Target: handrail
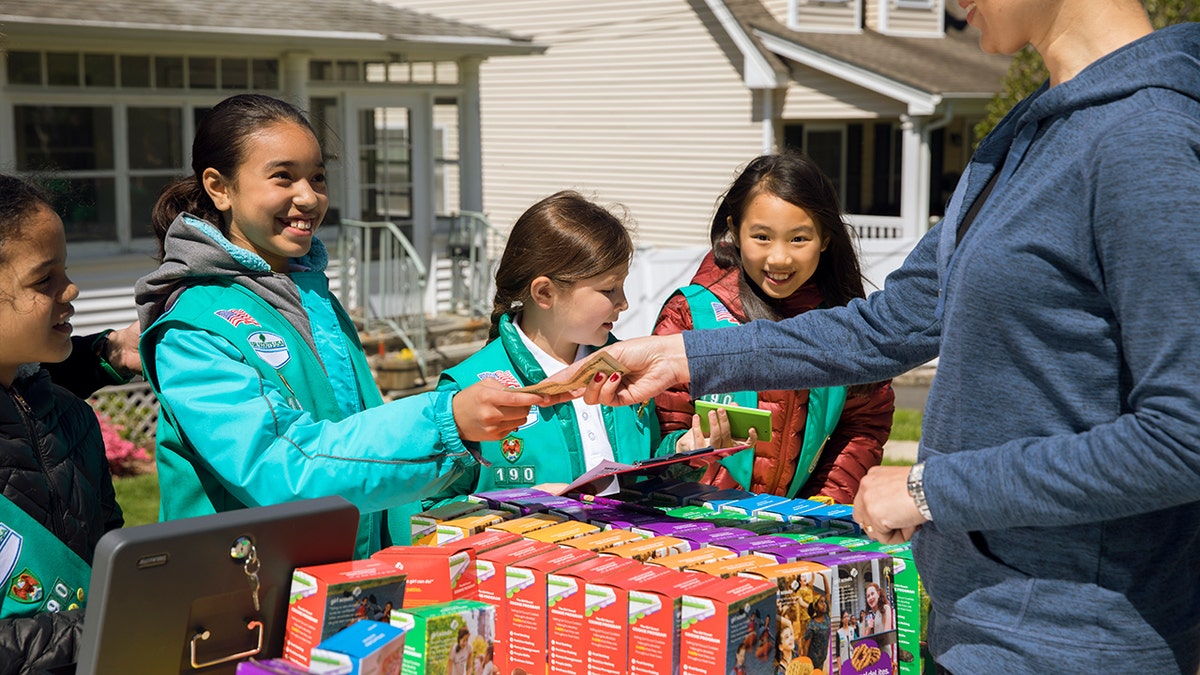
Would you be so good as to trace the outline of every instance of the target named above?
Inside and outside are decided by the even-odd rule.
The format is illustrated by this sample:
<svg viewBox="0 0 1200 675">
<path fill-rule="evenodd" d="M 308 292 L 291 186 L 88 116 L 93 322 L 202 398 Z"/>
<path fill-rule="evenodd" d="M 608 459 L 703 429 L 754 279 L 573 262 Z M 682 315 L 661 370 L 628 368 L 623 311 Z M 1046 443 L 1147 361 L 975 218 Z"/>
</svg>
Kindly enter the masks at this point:
<svg viewBox="0 0 1200 675">
<path fill-rule="evenodd" d="M 361 310 L 365 333 L 381 328 L 398 338 L 412 353 L 423 381 L 429 379 L 426 367 L 427 331 L 425 323 L 424 298 L 428 275 L 426 266 L 406 236 L 394 222 L 342 219 L 339 231 L 340 274 L 342 282 L 340 292 L 342 301 L 350 311 Z"/>
<path fill-rule="evenodd" d="M 485 214 L 474 211 L 460 211 L 453 221 L 448 240 L 449 256 L 452 262 L 452 304 L 455 311 L 462 311 L 475 316 L 489 316 L 491 312 L 491 290 L 494 280 L 494 266 L 498 261 L 505 242 L 506 236 L 490 224 Z"/>
</svg>

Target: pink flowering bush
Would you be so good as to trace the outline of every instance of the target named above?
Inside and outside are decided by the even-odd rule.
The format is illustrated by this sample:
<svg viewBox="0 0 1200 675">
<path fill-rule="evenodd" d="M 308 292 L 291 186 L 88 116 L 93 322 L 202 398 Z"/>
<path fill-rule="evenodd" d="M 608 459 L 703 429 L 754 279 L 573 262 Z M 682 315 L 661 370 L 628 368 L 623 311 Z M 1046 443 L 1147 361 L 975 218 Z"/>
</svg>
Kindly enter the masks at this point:
<svg viewBox="0 0 1200 675">
<path fill-rule="evenodd" d="M 97 411 L 97 416 L 111 471 L 114 476 L 125 476 L 144 473 L 146 464 L 151 461 L 151 457 L 147 451 L 122 436 L 123 426 L 113 422 L 104 414 Z"/>
</svg>

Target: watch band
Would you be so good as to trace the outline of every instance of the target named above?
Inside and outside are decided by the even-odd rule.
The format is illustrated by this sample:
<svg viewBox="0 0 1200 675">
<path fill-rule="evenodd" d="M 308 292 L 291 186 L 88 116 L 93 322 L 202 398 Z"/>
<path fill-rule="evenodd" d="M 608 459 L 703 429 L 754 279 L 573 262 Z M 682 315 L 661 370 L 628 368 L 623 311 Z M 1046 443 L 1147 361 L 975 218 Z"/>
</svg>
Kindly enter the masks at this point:
<svg viewBox="0 0 1200 675">
<path fill-rule="evenodd" d="M 114 384 L 126 384 L 132 380 L 132 376 L 125 376 L 120 373 L 109 363 L 104 354 L 108 343 L 108 335 L 114 330 L 108 329 L 102 332 L 92 341 L 91 345 L 93 353 L 98 357 L 100 369 L 112 380 Z"/>
<path fill-rule="evenodd" d="M 907 480 L 907 488 L 910 495 L 913 499 L 922 517 L 928 521 L 932 521 L 932 515 L 926 500 L 923 479 L 925 464 L 922 462 L 913 465 L 910 470 Z"/>
</svg>

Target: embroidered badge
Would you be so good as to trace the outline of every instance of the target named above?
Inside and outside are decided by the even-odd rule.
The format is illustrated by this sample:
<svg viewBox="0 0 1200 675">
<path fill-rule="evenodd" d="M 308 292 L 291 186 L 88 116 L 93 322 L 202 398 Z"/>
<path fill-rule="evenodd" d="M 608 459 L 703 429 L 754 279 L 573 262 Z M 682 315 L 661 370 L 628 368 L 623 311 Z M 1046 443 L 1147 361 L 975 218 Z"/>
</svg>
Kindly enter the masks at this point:
<svg viewBox="0 0 1200 675">
<path fill-rule="evenodd" d="M 512 463 L 517 461 L 521 456 L 523 452 L 523 440 L 514 436 L 509 436 L 501 442 L 501 450 L 505 459 Z"/>
<path fill-rule="evenodd" d="M 712 302 L 711 305 L 714 316 L 717 321 L 724 321 L 735 324 L 741 324 L 728 309 L 721 302 Z"/>
<path fill-rule="evenodd" d="M 521 386 L 519 381 L 511 371 L 488 371 L 477 374 L 480 380 L 489 379 L 495 379 L 507 387 L 513 388 L 517 388 Z"/>
<path fill-rule="evenodd" d="M 241 309 L 231 309 L 227 310 L 218 310 L 214 313 L 235 327 L 242 325 L 260 326 L 261 325 L 245 311 Z"/>
<path fill-rule="evenodd" d="M 510 388 L 517 388 L 522 386 L 520 382 L 511 371 L 503 370 L 488 371 L 477 374 L 480 380 L 489 379 L 493 379 Z M 536 406 L 532 406 L 527 415 L 525 422 L 521 424 L 518 430 L 526 428 L 534 424 L 538 421 L 538 410 Z"/>
<path fill-rule="evenodd" d="M 283 338 L 276 334 L 263 331 L 257 331 L 250 336 L 248 341 L 255 353 L 274 369 L 278 369 L 290 361 L 290 352 Z"/>
<path fill-rule="evenodd" d="M 25 604 L 35 604 L 42 600 L 44 593 L 42 583 L 32 571 L 27 568 L 10 579 L 7 596 L 17 602 Z"/>
</svg>

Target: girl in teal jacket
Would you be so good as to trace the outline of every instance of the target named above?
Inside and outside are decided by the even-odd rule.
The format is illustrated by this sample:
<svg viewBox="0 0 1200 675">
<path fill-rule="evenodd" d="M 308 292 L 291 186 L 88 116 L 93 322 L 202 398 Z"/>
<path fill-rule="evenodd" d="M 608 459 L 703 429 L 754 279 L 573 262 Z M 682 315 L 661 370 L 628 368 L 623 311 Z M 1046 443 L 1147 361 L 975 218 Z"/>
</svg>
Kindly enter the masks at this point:
<svg viewBox="0 0 1200 675">
<path fill-rule="evenodd" d="M 531 206 L 514 224 L 496 274 L 496 292 L 489 343 L 479 352 L 442 374 L 438 391 L 452 392 L 481 381 L 495 380 L 513 388 L 535 383 L 615 340 L 610 331 L 621 312 L 628 307 L 623 287 L 633 250 L 632 240 L 623 223 L 610 212 L 574 192 L 564 190 Z M 569 483 L 605 459 L 628 464 L 652 456 L 661 438 L 652 404 L 617 407 L 586 405 L 581 399 L 547 407 L 531 407 L 523 424 L 501 440 L 480 443 L 483 460 L 466 471 L 440 498 L 444 499 L 491 489 Z"/>
<path fill-rule="evenodd" d="M 529 407 L 553 399 L 510 391 L 491 381 L 456 392 L 429 393 L 384 403 L 372 379 L 353 324 L 327 286 L 325 248 L 314 235 L 328 207 L 322 152 L 304 116 L 287 103 L 263 95 L 238 95 L 219 103 L 199 124 L 193 148 L 193 176 L 168 187 L 154 209 L 154 226 L 162 244 L 160 268 L 137 282 L 144 371 L 160 402 L 157 451 L 161 491 L 160 517 L 165 520 L 336 494 L 349 499 L 363 515 L 356 552 L 360 557 L 390 543 L 408 543 L 406 536 L 390 539 L 387 532 L 408 533 L 407 515 L 423 499 L 478 463 L 461 439 L 478 441 L 502 438 L 523 422 Z M 388 529 L 384 514 L 406 522 Z"/>
</svg>

